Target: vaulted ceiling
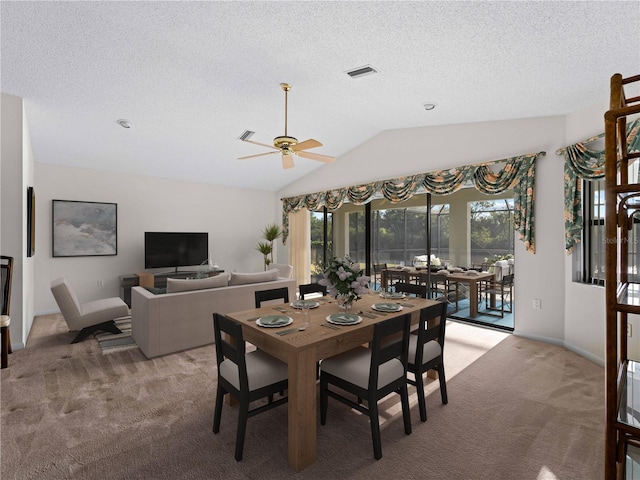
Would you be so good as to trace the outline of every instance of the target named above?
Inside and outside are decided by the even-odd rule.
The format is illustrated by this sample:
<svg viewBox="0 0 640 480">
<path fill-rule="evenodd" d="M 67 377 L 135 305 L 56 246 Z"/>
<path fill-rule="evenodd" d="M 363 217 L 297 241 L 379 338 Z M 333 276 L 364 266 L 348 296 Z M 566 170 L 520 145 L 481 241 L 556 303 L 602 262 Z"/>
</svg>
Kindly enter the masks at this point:
<svg viewBox="0 0 640 480">
<path fill-rule="evenodd" d="M 35 161 L 275 191 L 324 165 L 317 161 L 296 157 L 294 168 L 283 171 L 279 154 L 240 161 L 236 157 L 268 152 L 266 148 L 238 141 L 245 129 L 256 132 L 251 139 L 267 145 L 284 132 L 284 95 L 279 83 L 291 83 L 288 105 L 288 134 L 301 140 L 315 138 L 324 144 L 312 152 L 336 157 L 338 163 L 346 153 L 383 130 L 568 114 L 589 106 L 605 97 L 612 73 L 630 76 L 640 73 L 640 1 L 390 2 L 131 2 L 59 2 L 1 1 L 1 92 L 24 97 Z M 379 72 L 353 79 L 345 72 L 368 64 Z M 132 126 L 127 130 L 116 122 L 123 118 Z M 425 110 L 424 103 L 437 104 L 433 110 Z"/>
</svg>

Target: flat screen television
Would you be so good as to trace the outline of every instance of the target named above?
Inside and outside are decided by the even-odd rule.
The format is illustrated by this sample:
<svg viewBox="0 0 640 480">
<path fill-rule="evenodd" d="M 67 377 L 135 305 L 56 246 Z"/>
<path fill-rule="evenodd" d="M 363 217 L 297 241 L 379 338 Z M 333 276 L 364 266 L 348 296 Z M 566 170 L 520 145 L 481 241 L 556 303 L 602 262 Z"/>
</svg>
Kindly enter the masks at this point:
<svg viewBox="0 0 640 480">
<path fill-rule="evenodd" d="M 145 247 L 145 268 L 159 268 L 168 267 L 195 266 L 199 265 L 204 261 L 208 259 L 208 233 L 172 232 L 145 232 L 144 249 Z"/>
</svg>

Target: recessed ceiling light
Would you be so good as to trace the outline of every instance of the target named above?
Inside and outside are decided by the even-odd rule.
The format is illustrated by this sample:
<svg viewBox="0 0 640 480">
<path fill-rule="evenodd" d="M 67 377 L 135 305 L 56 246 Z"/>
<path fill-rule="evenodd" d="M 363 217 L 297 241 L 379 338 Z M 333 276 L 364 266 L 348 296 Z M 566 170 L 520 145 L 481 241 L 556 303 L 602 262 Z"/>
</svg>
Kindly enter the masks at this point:
<svg viewBox="0 0 640 480">
<path fill-rule="evenodd" d="M 367 75 L 379 72 L 369 65 L 364 66 L 344 72 L 346 73 L 352 78 L 358 78 Z"/>
<path fill-rule="evenodd" d="M 118 122 L 117 123 L 124 128 L 128 129 L 131 128 L 131 124 L 128 120 L 124 119 L 120 119 L 116 121 Z"/>
<path fill-rule="evenodd" d="M 436 106 L 436 104 L 434 103 L 427 103 L 423 104 L 424 109 L 428 111 L 433 110 Z"/>
</svg>

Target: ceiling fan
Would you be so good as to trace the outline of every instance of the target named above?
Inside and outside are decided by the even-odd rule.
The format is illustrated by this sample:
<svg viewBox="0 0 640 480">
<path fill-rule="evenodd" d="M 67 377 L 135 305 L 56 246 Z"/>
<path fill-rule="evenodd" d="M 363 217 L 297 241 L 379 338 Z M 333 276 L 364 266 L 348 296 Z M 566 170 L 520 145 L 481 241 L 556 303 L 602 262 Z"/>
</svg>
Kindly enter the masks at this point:
<svg viewBox="0 0 640 480">
<path fill-rule="evenodd" d="M 287 131 L 287 116 L 288 94 L 292 86 L 286 83 L 280 83 L 281 87 L 285 94 L 285 114 L 284 135 L 275 137 L 273 141 L 273 146 L 249 140 L 247 137 L 239 138 L 243 141 L 268 148 L 274 149 L 275 151 L 241 157 L 237 158 L 240 160 L 275 154 L 282 153 L 282 164 L 285 169 L 292 168 L 294 165 L 293 156 L 297 156 L 328 163 L 333 162 L 335 157 L 308 152 L 305 150 L 322 146 L 322 143 L 314 139 L 310 139 L 300 142 L 294 137 L 288 136 Z"/>
</svg>

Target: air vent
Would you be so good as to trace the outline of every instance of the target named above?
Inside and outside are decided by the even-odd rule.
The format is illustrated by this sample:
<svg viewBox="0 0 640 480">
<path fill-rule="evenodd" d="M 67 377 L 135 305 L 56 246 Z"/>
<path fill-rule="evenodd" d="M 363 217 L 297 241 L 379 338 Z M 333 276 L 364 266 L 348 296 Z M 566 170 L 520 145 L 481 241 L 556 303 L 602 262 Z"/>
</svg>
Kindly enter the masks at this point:
<svg viewBox="0 0 640 480">
<path fill-rule="evenodd" d="M 354 78 L 358 78 L 367 75 L 379 72 L 369 65 L 365 65 L 367 66 L 360 67 L 346 72 L 350 77 Z"/>
<path fill-rule="evenodd" d="M 247 140 L 248 139 L 256 133 L 253 131 L 246 130 L 237 138 L 243 141 Z"/>
</svg>

